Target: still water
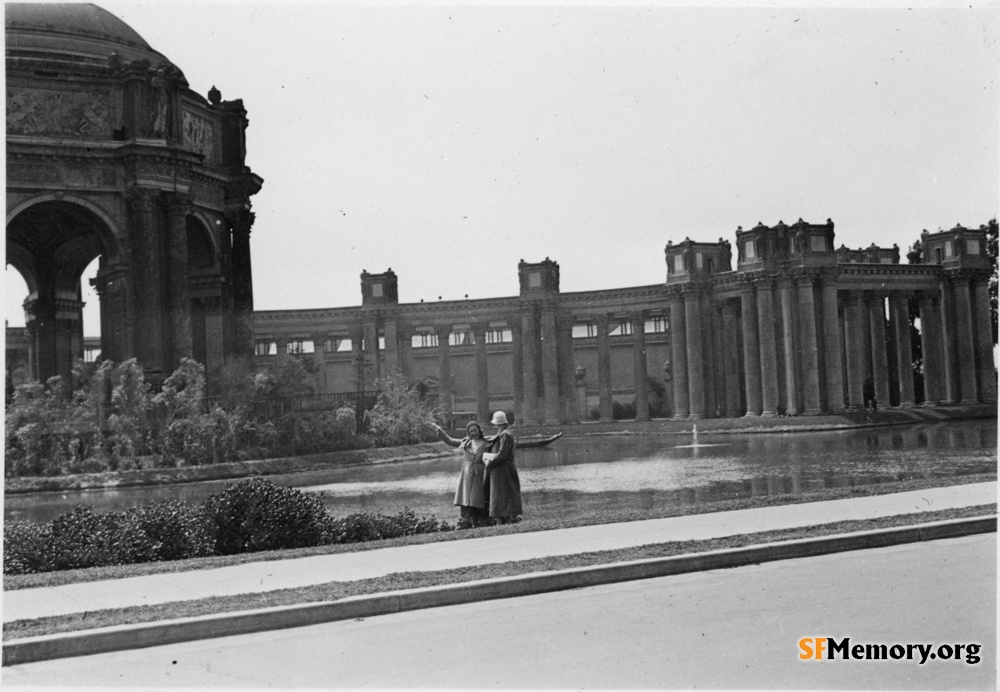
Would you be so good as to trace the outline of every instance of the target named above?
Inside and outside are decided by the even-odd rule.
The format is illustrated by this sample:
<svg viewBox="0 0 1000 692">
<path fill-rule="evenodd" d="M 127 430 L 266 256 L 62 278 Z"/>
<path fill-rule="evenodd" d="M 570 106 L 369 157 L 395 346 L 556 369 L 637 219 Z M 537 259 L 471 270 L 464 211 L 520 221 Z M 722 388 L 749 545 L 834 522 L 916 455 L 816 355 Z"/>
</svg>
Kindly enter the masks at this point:
<svg viewBox="0 0 1000 692">
<path fill-rule="evenodd" d="M 995 419 L 846 431 L 743 435 L 699 435 L 696 442 L 689 436 L 594 436 L 560 439 L 547 448 L 522 450 L 516 453 L 527 515 L 552 512 L 585 498 L 592 503 L 597 495 L 609 508 L 621 503 L 643 507 L 682 502 L 689 503 L 811 491 L 824 488 L 867 485 L 919 478 L 952 477 L 997 471 L 997 428 Z M 270 477 L 274 482 L 320 493 L 329 509 L 338 515 L 362 511 L 394 513 L 405 507 L 444 518 L 453 518 L 452 498 L 461 457 L 457 454 L 440 459 L 347 467 Z M 178 485 L 9 496 L 5 498 L 5 518 L 48 521 L 81 503 L 102 511 L 125 509 L 139 504 L 167 498 L 196 502 L 223 489 L 232 480 Z"/>
</svg>

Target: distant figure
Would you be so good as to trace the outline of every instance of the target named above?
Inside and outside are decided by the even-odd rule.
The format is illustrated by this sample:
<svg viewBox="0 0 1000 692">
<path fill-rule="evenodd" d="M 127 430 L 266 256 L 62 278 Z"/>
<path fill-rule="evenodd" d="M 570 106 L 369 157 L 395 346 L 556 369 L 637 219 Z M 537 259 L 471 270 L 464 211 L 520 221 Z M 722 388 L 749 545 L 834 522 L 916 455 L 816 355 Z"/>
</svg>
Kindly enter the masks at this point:
<svg viewBox="0 0 1000 692">
<path fill-rule="evenodd" d="M 461 518 L 469 521 L 473 528 L 484 525 L 486 517 L 484 483 L 486 468 L 483 459 L 483 455 L 489 447 L 489 442 L 485 439 L 480 425 L 474 420 L 466 425 L 467 436 L 460 440 L 451 437 L 438 425 L 433 426 L 441 440 L 450 446 L 461 448 L 465 455 L 453 504 L 460 507 Z"/>
<path fill-rule="evenodd" d="M 489 450 L 483 457 L 487 471 L 484 486 L 488 516 L 500 524 L 513 523 L 523 512 L 519 478 L 514 459 L 515 439 L 510 429 L 506 415 L 503 411 L 496 411 L 492 417 L 491 424 L 498 427 L 496 435 L 491 438 Z"/>
</svg>

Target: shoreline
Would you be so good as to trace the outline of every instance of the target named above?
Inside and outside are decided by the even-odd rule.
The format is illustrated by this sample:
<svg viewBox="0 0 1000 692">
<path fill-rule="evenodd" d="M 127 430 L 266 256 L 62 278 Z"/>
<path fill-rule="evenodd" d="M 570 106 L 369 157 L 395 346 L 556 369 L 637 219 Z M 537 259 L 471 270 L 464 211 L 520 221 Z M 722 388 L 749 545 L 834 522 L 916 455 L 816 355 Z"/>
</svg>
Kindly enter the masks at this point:
<svg viewBox="0 0 1000 692">
<path fill-rule="evenodd" d="M 177 484 L 221 480 L 237 480 L 256 475 L 271 475 L 304 472 L 339 466 L 371 465 L 442 458 L 452 455 L 454 451 L 436 442 L 399 447 L 357 449 L 306 455 L 186 467 L 97 472 L 62 476 L 6 478 L 4 493 L 11 495 Z M 709 418 L 692 421 L 688 420 L 655 419 L 650 421 L 583 422 L 564 426 L 526 426 L 516 431 L 524 437 L 564 433 L 565 437 L 654 435 L 692 435 L 692 426 L 698 426 L 698 432 L 706 435 L 829 432 L 917 424 L 929 424 L 978 419 L 996 418 L 997 408 L 989 403 L 964 406 L 920 407 L 904 409 L 889 409 L 873 414 L 863 411 L 833 415 L 760 418 Z"/>
</svg>

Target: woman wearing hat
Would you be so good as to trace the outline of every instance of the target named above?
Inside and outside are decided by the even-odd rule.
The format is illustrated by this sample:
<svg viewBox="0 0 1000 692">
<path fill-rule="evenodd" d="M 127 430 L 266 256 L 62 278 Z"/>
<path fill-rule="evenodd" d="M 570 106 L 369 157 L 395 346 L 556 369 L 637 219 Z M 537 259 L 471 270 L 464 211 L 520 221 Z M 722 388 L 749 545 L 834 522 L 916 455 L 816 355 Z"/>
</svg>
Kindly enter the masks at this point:
<svg viewBox="0 0 1000 692">
<path fill-rule="evenodd" d="M 467 436 L 461 440 L 450 437 L 440 426 L 433 425 L 440 439 L 450 446 L 461 448 L 465 455 L 453 504 L 460 507 L 461 517 L 469 521 L 474 528 L 484 524 L 486 516 L 484 486 L 485 467 L 482 455 L 489 449 L 489 443 L 484 437 L 480 425 L 473 421 L 466 425 Z"/>
<path fill-rule="evenodd" d="M 503 411 L 497 411 L 490 422 L 497 427 L 497 434 L 491 438 L 488 452 L 484 456 L 487 471 L 484 486 L 484 490 L 489 516 L 501 524 L 513 522 L 523 512 L 519 478 L 514 459 L 515 439 L 509 428 L 507 417 Z"/>
</svg>

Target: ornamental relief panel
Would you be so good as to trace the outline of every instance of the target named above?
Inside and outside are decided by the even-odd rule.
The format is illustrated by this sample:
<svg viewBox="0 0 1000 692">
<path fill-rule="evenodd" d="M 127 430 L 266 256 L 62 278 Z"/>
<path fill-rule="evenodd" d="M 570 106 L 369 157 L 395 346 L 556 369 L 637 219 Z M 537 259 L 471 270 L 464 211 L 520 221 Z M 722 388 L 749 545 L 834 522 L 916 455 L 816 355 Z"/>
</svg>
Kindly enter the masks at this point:
<svg viewBox="0 0 1000 692">
<path fill-rule="evenodd" d="M 7 167 L 8 181 L 14 183 L 53 184 L 69 187 L 91 188 L 98 187 L 114 187 L 117 183 L 115 168 L 103 166 L 80 168 L 45 164 L 23 163 L 9 163 Z"/>
<path fill-rule="evenodd" d="M 103 137 L 110 138 L 112 134 L 110 93 L 62 91 L 22 87 L 12 88 L 7 88 L 7 134 L 63 136 L 87 138 Z"/>
<path fill-rule="evenodd" d="M 200 117 L 189 111 L 183 111 L 182 116 L 183 140 L 185 148 L 195 151 L 205 156 L 207 161 L 215 161 L 215 133 L 213 124 L 210 120 Z"/>
</svg>

